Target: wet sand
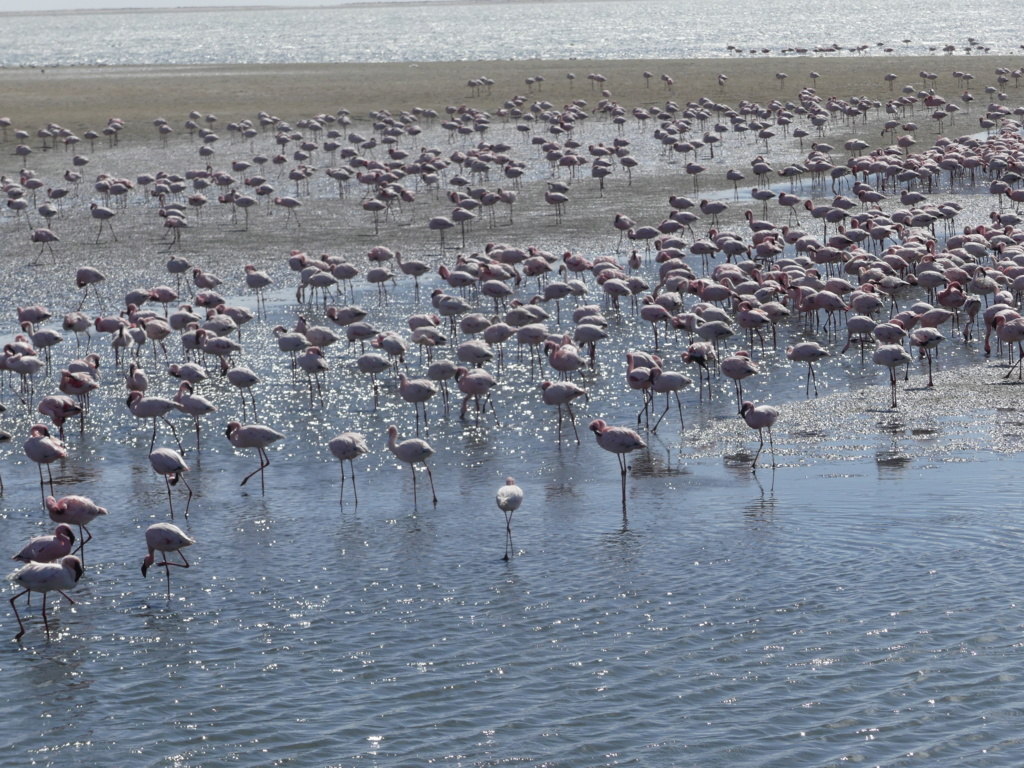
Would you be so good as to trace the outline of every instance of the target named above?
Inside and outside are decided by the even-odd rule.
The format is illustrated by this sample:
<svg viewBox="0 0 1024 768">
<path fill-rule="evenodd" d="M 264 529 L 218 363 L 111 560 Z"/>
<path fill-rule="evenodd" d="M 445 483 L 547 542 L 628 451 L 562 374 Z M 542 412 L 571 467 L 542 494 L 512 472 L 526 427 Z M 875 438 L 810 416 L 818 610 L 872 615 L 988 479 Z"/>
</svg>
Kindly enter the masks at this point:
<svg viewBox="0 0 1024 768">
<path fill-rule="evenodd" d="M 557 106 L 582 98 L 591 109 L 600 101 L 602 87 L 610 92 L 611 98 L 629 109 L 672 101 L 681 104 L 704 97 L 735 104 L 740 101 L 795 100 L 800 87 L 815 85 L 820 96 L 862 96 L 882 101 L 898 96 L 903 85 L 923 86 L 919 71 L 937 72 L 941 77 L 927 84 L 954 98 L 960 91 L 950 75 L 953 70 L 971 71 L 977 77 L 971 85 L 981 101 L 985 85 L 994 84 L 996 67 L 1019 68 L 1019 56 L 933 56 L 919 57 L 873 56 L 611 61 L 601 60 L 480 62 L 141 67 L 17 69 L 4 70 L 4 114 L 20 126 L 33 128 L 53 121 L 77 131 L 100 127 L 113 115 L 134 123 L 162 116 L 170 121 L 192 110 L 215 113 L 223 121 L 251 117 L 261 109 L 291 120 L 346 108 L 357 118 L 365 118 L 371 111 L 381 109 L 397 112 L 418 106 L 442 111 L 445 106 L 464 104 L 493 111 L 516 94 Z M 488 77 L 495 82 L 476 96 L 467 84 L 468 80 Z M 601 74 L 607 79 L 600 87 L 586 77 L 590 74 Z M 887 73 L 897 74 L 894 91 L 883 78 Z M 718 87 L 718 74 L 729 76 L 724 88 Z M 545 80 L 530 87 L 525 80 L 539 76 Z M 660 76 L 667 75 L 674 81 L 670 90 Z M 781 85 L 777 73 L 789 74 Z M 1003 89 L 1015 91 L 1012 79 Z M 816 84 L 809 74 L 818 72 Z M 569 72 L 577 75 L 570 85 Z"/>
</svg>

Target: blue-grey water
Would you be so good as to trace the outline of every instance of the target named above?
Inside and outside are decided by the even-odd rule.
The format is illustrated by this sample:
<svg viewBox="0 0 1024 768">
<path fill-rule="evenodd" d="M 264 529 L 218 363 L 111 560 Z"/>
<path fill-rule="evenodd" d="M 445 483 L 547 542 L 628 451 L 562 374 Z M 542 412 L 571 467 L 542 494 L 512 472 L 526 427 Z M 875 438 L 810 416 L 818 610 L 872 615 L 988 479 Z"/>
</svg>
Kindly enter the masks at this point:
<svg viewBox="0 0 1024 768">
<path fill-rule="evenodd" d="M 108 274 L 99 296 L 85 300 L 89 316 L 117 312 L 127 289 L 175 282 L 163 266 L 170 253 L 220 275 L 228 301 L 256 309 L 241 266 L 253 262 L 275 279 L 266 317 L 242 328 L 243 362 L 259 372 L 258 419 L 287 435 L 271 449 L 264 495 L 256 481 L 237 486 L 257 465 L 253 451 L 234 451 L 223 435 L 225 422 L 242 416 L 238 394 L 215 374 L 197 390 L 219 407 L 203 427 L 199 453 L 189 418 L 172 417 L 187 451 L 194 498 L 186 521 L 183 487 L 174 488 L 175 521 L 198 541 L 187 552 L 192 569 L 174 569 L 168 601 L 161 568 L 141 575 L 145 528 L 168 517 L 166 485 L 149 467 L 150 428 L 127 414 L 123 379 L 104 336 L 92 334 L 104 366 L 84 429 L 66 424 L 69 458 L 53 465 L 57 496 L 85 493 L 111 512 L 94 523 L 74 606 L 50 597 L 48 642 L 36 597 L 18 605 L 28 630 L 19 644 L 10 606 L 0 609 L 0 765 L 81 766 L 661 766 L 1018 765 L 1021 760 L 1021 499 L 1024 429 L 1018 385 L 1004 380 L 1005 360 L 952 340 L 941 348 L 934 389 L 924 388 L 925 364 L 915 358 L 897 409 L 888 409 L 888 374 L 819 332 L 834 355 L 819 368 L 820 398 L 804 399 L 804 370 L 773 349 L 754 351 L 764 374 L 746 381 L 747 397 L 779 406 L 775 471 L 766 449 L 758 472 L 749 470 L 758 439 L 737 416 L 730 382 L 715 377 L 712 403 L 683 392 L 684 431 L 673 407 L 644 450 L 631 455 L 625 508 L 615 459 L 598 447 L 585 425 L 593 418 L 635 427 L 640 400 L 624 383 L 626 350 L 653 348 L 651 329 L 628 309 L 607 309 L 610 340 L 601 344 L 598 369 L 579 378 L 591 399 L 577 406 L 581 445 L 540 400 L 539 375 L 509 343 L 492 414 L 461 420 L 432 401 L 428 433 L 439 503 L 431 506 L 426 473 L 412 474 L 386 451 L 387 425 L 414 434 L 412 411 L 385 376 L 378 408 L 344 340 L 330 348 L 323 406 L 277 348 L 271 329 L 303 315 L 324 324 L 322 305 L 299 305 L 286 259 L 292 248 L 345 255 L 364 269 L 369 246 L 401 244 L 407 257 L 452 264 L 424 223 L 451 205 L 425 191 L 376 237 L 354 189 L 338 201 L 335 182 L 318 173 L 304 197 L 301 229 L 257 207 L 248 234 L 213 200 L 184 233 L 181 248 L 169 248 L 153 201 L 135 191 L 99 244 L 87 204 L 97 198 L 85 181 L 52 227 L 62 237 L 54 257 L 27 243 L 26 222 L 6 210 L 0 220 L 0 342 L 14 339 L 16 306 L 43 303 L 59 318 L 79 303 L 74 269 L 88 262 Z M 52 20 L 134 24 L 151 36 L 147 62 L 343 60 L 352 46 L 319 60 L 272 43 L 287 25 L 329 38 L 325 23 L 302 23 L 303 13 L 371 20 L 385 9 L 200 13 L 192 33 L 213 34 L 202 23 L 247 26 L 250 44 L 178 53 L 186 34 L 154 22 L 182 14 L 55 16 Z M 4 372 L 0 427 L 15 437 L 0 449 L 0 541 L 6 554 L 53 528 L 42 509 L 38 470 L 21 452 L 39 397 L 55 391 L 56 373 L 36 376 L 34 395 L 20 398 L 18 379 Z M 533 148 L 515 145 L 529 169 L 514 227 L 473 226 L 466 251 L 496 240 L 593 255 L 617 253 L 612 227 L 568 238 L 537 198 L 550 169 Z M 132 125 L 119 148 L 96 144 L 90 169 L 129 176 L 160 169 L 178 172 L 201 165 L 184 130 L 163 146 L 148 125 Z M 529 14 L 602 11 L 610 56 L 702 55 L 653 33 L 627 55 L 621 29 L 638 6 L 674 10 L 680 3 L 489 5 L 527 29 Z M 428 293 L 443 284 L 432 271 L 419 294 L 404 276 L 385 302 L 360 278 L 352 289 L 376 326 L 407 334 L 405 315 L 429 310 Z M 339 469 L 326 441 L 346 429 L 365 433 L 372 453 L 356 462 L 357 506 L 349 479 L 340 505 Z M 640 167 L 633 191 L 679 173 L 649 134 L 629 126 Z M 429 14 L 463 14 L 463 27 L 481 25 L 478 5 L 386 9 L 396 40 Z M 620 173 L 602 198 L 589 178 L 574 186 L 573 207 L 632 211 Z M 547 40 L 493 40 L 465 58 L 567 55 Z M 526 491 L 512 524 L 514 556 L 504 562 L 504 521 L 493 496 L 508 475 Z M 139 353 L 155 394 L 169 396 L 178 386 L 162 372 L 182 351 L 172 338 L 167 359 L 147 343 Z M 965 202 L 964 224 L 982 222 L 990 201 L 979 189 L 959 185 L 934 192 Z M 100 49 L 87 40 L 55 53 L 8 63 L 96 63 Z M 224 137 L 213 164 L 275 150 L 269 132 L 251 145 Z M 35 152 L 29 164 L 53 186 L 69 162 L 61 152 Z M 752 141 L 730 134 L 722 147 L 735 164 L 759 151 Z M 0 146 L 0 171 L 14 179 L 22 168 L 9 140 Z M 678 370 L 685 337 L 669 335 L 660 352 Z M 79 353 L 71 333 L 54 352 L 55 370 Z M 103 61 L 140 63 L 137 50 L 112 51 L 109 34 Z M 742 39 L 734 25 L 708 45 L 706 56 Z M 957 41 L 978 30 L 936 27 L 930 39 Z M 781 327 L 780 347 L 806 336 L 797 321 Z M 402 60 L 376 43 L 358 60 Z M 453 149 L 435 125 L 416 141 Z M 568 300 L 548 327 L 571 330 Z M 517 141 L 512 126 L 496 124 L 489 139 Z M 608 125 L 587 128 L 586 141 L 611 138 Z M 426 365 L 414 349 L 407 365 L 418 376 Z M 773 148 L 782 158 L 798 154 L 791 140 Z M 890 9 L 881 5 L 862 22 L 875 25 Z M 538 288 L 531 279 L 516 289 L 527 300 Z M 657 267 L 649 261 L 639 271 L 653 284 Z M 834 38 L 837 24 L 822 22 L 821 37 Z M 603 55 L 592 41 L 579 57 Z M 175 445 L 162 426 L 156 444 Z M 591 302 L 604 303 L 590 278 Z"/>
<path fill-rule="evenodd" d="M 397 6 L 391 3 L 299 9 L 120 12 L 84 14 L 0 15 L 0 66 L 113 65 L 244 63 L 392 62 L 524 59 L 637 59 L 715 58 L 768 49 L 777 55 L 791 49 L 840 48 L 848 55 L 860 47 L 862 54 L 928 54 L 952 45 L 962 52 L 972 41 L 994 52 L 1008 54 L 1018 51 L 1019 26 L 1004 4 L 991 0 L 972 2 L 968 11 L 952 0 L 915 5 L 909 25 L 906 6 L 897 2 L 823 0 L 810 6 L 799 0 L 737 0 L 727 3 L 707 3 L 694 0 L 633 0 L 626 2 L 427 3 Z"/>
</svg>

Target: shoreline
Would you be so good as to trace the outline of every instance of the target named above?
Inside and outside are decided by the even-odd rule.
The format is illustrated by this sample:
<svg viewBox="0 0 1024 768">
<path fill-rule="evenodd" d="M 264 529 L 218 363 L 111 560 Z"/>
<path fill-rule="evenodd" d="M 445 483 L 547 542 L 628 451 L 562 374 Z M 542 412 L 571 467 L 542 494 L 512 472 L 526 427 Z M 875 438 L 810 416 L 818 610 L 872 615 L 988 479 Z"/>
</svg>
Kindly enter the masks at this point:
<svg viewBox="0 0 1024 768">
<path fill-rule="evenodd" d="M 371 0 L 355 0 L 354 2 L 296 5 L 263 4 L 253 5 L 180 5 L 161 7 L 137 7 L 70 9 L 15 11 L 0 11 L 0 19 L 10 17 L 87 15 L 130 14 L 147 14 L 193 12 L 301 11 L 306 10 L 341 10 L 351 8 L 429 7 L 440 6 L 526 4 L 539 4 L 543 0 L 379 0 L 375 2 Z M 557 2 L 580 2 L 584 0 L 553 0 Z M 612 0 L 585 0 L 589 2 L 609 2 Z"/>
</svg>

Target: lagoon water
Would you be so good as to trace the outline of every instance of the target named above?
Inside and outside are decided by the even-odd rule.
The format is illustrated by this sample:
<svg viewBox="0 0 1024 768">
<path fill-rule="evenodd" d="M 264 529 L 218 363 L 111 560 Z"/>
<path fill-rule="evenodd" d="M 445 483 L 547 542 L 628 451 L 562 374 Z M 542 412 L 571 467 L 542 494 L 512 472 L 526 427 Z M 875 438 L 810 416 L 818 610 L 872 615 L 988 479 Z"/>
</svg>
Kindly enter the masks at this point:
<svg viewBox="0 0 1024 768">
<path fill-rule="evenodd" d="M 716 380 L 712 402 L 684 393 L 685 432 L 674 409 L 631 462 L 624 507 L 614 458 L 599 449 L 585 425 L 592 418 L 635 425 L 640 400 L 623 385 L 625 350 L 651 347 L 650 329 L 628 310 L 607 312 L 611 330 L 598 370 L 583 377 L 591 402 L 579 405 L 580 446 L 539 400 L 539 375 L 510 347 L 492 413 L 463 421 L 432 403 L 429 431 L 439 503 L 433 508 L 422 471 L 413 504 L 411 473 L 386 452 L 387 424 L 413 434 L 412 412 L 387 382 L 377 409 L 344 341 L 327 352 L 332 369 L 322 408 L 277 348 L 269 329 L 304 312 L 322 322 L 322 309 L 294 301 L 295 276 L 284 263 L 279 216 L 258 221 L 244 254 L 233 247 L 238 227 L 210 210 L 184 237 L 184 254 L 226 279 L 222 293 L 254 309 L 240 266 L 255 259 L 276 279 L 267 317 L 244 327 L 245 362 L 265 379 L 257 392 L 260 420 L 287 435 L 270 453 L 266 492 L 237 482 L 257 465 L 252 451 L 233 451 L 222 434 L 225 421 L 241 416 L 237 393 L 215 375 L 201 390 L 220 410 L 203 428 L 200 454 L 188 419 L 174 420 L 188 453 L 195 496 L 186 522 L 180 488 L 175 489 L 176 522 L 196 538 L 189 570 L 175 569 L 168 602 L 160 568 L 142 578 L 143 530 L 168 516 L 165 487 L 146 461 L 151 431 L 125 413 L 123 382 L 103 342 L 103 382 L 82 435 L 68 424 L 69 459 L 54 467 L 58 494 L 88 494 L 111 511 L 95 524 L 74 606 L 50 598 L 53 638 L 46 642 L 35 595 L 22 642 L 0 641 L 2 765 L 81 766 L 608 766 L 1016 765 L 1020 763 L 1022 527 L 1020 458 L 1024 443 L 1018 386 L 975 345 L 944 348 L 934 390 L 923 387 L 924 363 L 915 360 L 898 409 L 888 409 L 887 374 L 851 353 L 821 366 L 821 397 L 804 400 L 804 371 L 773 350 L 757 353 L 766 375 L 747 381 L 747 394 L 783 411 L 774 439 L 779 467 L 749 471 L 757 437 L 737 418 L 730 383 Z M 739 34 L 709 13 L 710 34 L 676 38 L 626 27 L 684 3 L 488 4 L 494 27 L 544 29 L 525 22 L 533 13 L 599 15 L 607 29 L 556 47 L 550 32 L 503 41 L 484 25 L 479 5 L 56 16 L 45 18 L 64 29 L 62 46 L 2 44 L 6 64 L 166 63 L 484 58 L 720 55 L 726 44 L 784 46 L 777 33 Z M 108 285 L 89 311 L 112 313 L 127 289 L 171 281 L 151 204 L 137 195 L 115 223 L 122 241 L 93 248 L 94 223 L 87 215 L 67 222 L 60 235 L 108 273 Z M 5 379 L 3 426 L 16 440 L 0 449 L 0 540 L 6 553 L 51 527 L 42 510 L 36 470 L 19 447 L 37 415 Z M 0 224 L 5 257 L 18 267 L 0 276 L 0 340 L 11 340 L 15 306 L 36 302 L 66 312 L 75 265 L 59 258 L 29 270 L 24 224 L 7 215 Z M 403 317 L 428 303 L 405 278 L 382 305 L 373 287 L 357 282 L 355 297 L 379 327 L 404 331 Z M 196 163 L 184 134 L 175 145 L 109 152 L 104 163 L 124 173 Z M 348 482 L 340 505 L 338 466 L 325 447 L 329 438 L 349 428 L 365 433 L 373 453 L 356 463 L 357 506 Z M 527 497 L 512 523 L 515 556 L 503 562 L 504 521 L 493 497 L 506 476 L 514 476 Z M 322 218 L 304 223 L 311 253 L 327 239 L 337 203 L 332 181 L 318 177 L 312 190 Z M 466 37 L 456 53 L 416 48 L 427 14 Z M 944 45 L 978 32 L 941 26 L 937 10 L 914 34 Z M 894 11 L 881 3 L 862 18 L 863 43 L 903 36 L 879 32 Z M 161 396 L 176 388 L 148 345 L 141 358 Z M 610 228 L 572 246 L 590 253 L 615 251 Z M 0 33 L 31 41 L 36 17 L 12 17 Z M 835 39 L 836 22 L 793 36 L 792 45 Z M 83 30 L 100 22 L 126 29 L 98 47 Z M 547 222 L 529 242 L 551 250 L 567 247 Z M 370 241 L 363 215 L 361 241 L 332 248 L 357 258 Z M 385 14 L 394 42 L 366 42 Z M 330 53 L 332 16 L 351 34 Z M 683 338 L 671 337 L 663 352 L 677 369 Z M 14 613 L 2 606 L 0 638 L 15 633 Z M 763 20 L 769 4 L 732 5 Z M 415 256 L 440 260 L 434 239 Z M 159 24 L 163 18 L 195 18 L 195 26 Z M 139 249 L 135 272 L 122 270 L 131 249 Z M 652 166 L 658 147 L 635 142 Z M 309 47 L 298 50 L 299 30 L 312 30 Z M 779 346 L 803 336 L 794 322 Z M 988 201 L 963 195 L 976 215 Z M 38 160 L 52 178 L 60 160 Z M 413 351 L 408 363 L 415 374 L 425 367 Z M 422 141 L 445 142 L 436 126 Z"/>
<path fill-rule="evenodd" d="M 1019 50 L 1019 25 L 1003 4 L 990 0 L 972 3 L 969 13 L 952 0 L 914 6 L 910 24 L 904 4 L 876 0 L 854 3 L 830 0 L 815 3 L 812 9 L 799 0 L 705 3 L 694 0 L 633 0 L 629 2 L 381 3 L 300 9 L 231 9 L 29 15 L 0 15 L 0 66 L 66 66 L 101 65 L 463 61 L 517 59 L 664 59 L 728 57 L 731 45 L 743 51 L 769 49 L 777 56 L 783 49 L 837 46 L 848 49 L 866 45 L 865 54 L 927 54 L 952 44 L 962 51 L 972 38 L 995 53 L 1009 54 Z"/>
</svg>

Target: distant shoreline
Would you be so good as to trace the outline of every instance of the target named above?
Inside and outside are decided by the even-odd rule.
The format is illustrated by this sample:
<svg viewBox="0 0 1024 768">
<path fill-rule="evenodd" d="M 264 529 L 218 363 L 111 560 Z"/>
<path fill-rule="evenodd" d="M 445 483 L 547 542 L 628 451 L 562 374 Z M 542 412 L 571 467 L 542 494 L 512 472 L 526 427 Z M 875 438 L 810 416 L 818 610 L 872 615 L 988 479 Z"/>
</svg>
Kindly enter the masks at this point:
<svg viewBox="0 0 1024 768">
<path fill-rule="evenodd" d="M 365 8 L 449 6 L 470 5 L 527 4 L 543 2 L 539 0 L 391 0 L 375 2 L 368 0 L 358 0 L 354 2 L 318 5 L 314 4 L 291 6 L 269 4 L 265 5 L 218 5 L 174 6 L 151 8 L 134 7 L 97 9 L 36 10 L 28 11 L 0 11 L 0 18 L 13 17 L 88 15 L 103 15 L 127 13 L 136 14 L 148 14 L 194 12 L 207 13 L 212 12 L 326 10 L 361 9 Z M 548 2 L 577 2 L 580 0 L 544 0 Z M 607 2 L 611 0 L 589 0 L 596 2 Z"/>
</svg>

